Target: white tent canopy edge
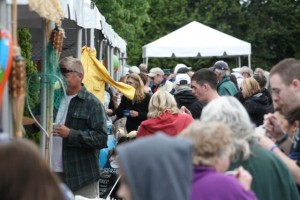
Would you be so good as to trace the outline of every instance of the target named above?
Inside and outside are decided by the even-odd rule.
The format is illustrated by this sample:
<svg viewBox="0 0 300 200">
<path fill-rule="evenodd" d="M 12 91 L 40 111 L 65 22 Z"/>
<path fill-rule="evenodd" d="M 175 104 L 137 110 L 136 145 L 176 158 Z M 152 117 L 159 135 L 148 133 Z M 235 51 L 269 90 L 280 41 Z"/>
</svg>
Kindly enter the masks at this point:
<svg viewBox="0 0 300 200">
<path fill-rule="evenodd" d="M 148 58 L 155 57 L 165 58 L 178 57 L 182 58 L 187 57 L 193 58 L 210 57 L 230 57 L 235 56 L 239 58 L 239 66 L 241 62 L 239 56 L 248 56 L 248 66 L 251 67 L 251 44 L 221 32 L 198 22 L 194 21 L 160 38 L 155 41 L 143 46 L 143 57 L 147 64 L 148 62 Z"/>
</svg>

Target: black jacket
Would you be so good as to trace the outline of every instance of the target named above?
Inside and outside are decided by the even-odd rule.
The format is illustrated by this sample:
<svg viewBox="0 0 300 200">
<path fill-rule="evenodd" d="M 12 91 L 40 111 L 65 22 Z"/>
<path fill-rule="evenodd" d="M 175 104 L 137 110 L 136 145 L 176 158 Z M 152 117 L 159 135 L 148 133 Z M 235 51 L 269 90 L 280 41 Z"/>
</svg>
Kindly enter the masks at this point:
<svg viewBox="0 0 300 200">
<path fill-rule="evenodd" d="M 205 105 L 205 103 L 200 101 L 193 95 L 192 90 L 190 87 L 186 86 L 178 86 L 180 87 L 176 88 L 173 94 L 177 103 L 178 108 L 180 108 L 183 106 L 190 110 L 194 119 L 199 119 L 201 115 L 202 110 Z"/>
<path fill-rule="evenodd" d="M 137 130 L 138 126 L 142 123 L 141 122 L 147 119 L 148 107 L 151 96 L 148 94 L 146 94 L 145 98 L 139 103 L 135 103 L 131 100 L 127 98 L 123 95 L 121 99 L 121 102 L 119 106 L 115 112 L 118 118 L 122 118 L 123 116 L 123 110 L 127 109 L 137 111 L 139 116 L 135 117 L 128 116 L 126 122 L 126 129 L 128 133 L 133 130 Z"/>
<path fill-rule="evenodd" d="M 264 116 L 265 114 L 269 113 L 270 107 L 267 96 L 266 97 L 263 93 L 259 92 L 250 97 L 246 98 L 243 103 L 243 104 L 247 111 L 250 117 L 252 122 L 257 126 L 261 125 L 263 124 Z"/>
</svg>

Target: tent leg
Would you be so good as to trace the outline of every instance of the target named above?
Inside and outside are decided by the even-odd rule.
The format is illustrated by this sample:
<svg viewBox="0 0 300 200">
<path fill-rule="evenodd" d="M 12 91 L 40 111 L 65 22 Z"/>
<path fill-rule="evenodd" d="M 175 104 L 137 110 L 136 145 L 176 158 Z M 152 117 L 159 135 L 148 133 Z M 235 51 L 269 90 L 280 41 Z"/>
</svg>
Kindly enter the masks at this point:
<svg viewBox="0 0 300 200">
<path fill-rule="evenodd" d="M 238 65 L 240 69 L 241 67 L 241 57 L 239 55 L 238 60 Z"/>
<path fill-rule="evenodd" d="M 76 48 L 77 54 L 77 58 L 80 59 L 81 55 L 82 40 L 82 28 L 78 27 L 77 28 L 77 50 Z"/>
<path fill-rule="evenodd" d="M 94 36 L 94 30 L 92 27 L 90 30 L 90 48 L 93 49 L 95 47 L 94 42 L 95 37 Z"/>
<path fill-rule="evenodd" d="M 251 70 L 251 55 L 248 55 L 248 66 Z"/>
<path fill-rule="evenodd" d="M 143 61 L 148 67 L 148 57 L 147 57 L 143 59 Z"/>
<path fill-rule="evenodd" d="M 99 61 L 101 61 L 102 63 L 103 58 L 102 53 L 103 55 L 103 49 L 104 43 L 103 38 L 100 43 L 99 54 Z"/>
<path fill-rule="evenodd" d="M 110 74 L 111 72 L 110 76 L 114 78 L 114 74 L 113 63 L 114 47 L 111 47 L 110 50 Z"/>
</svg>

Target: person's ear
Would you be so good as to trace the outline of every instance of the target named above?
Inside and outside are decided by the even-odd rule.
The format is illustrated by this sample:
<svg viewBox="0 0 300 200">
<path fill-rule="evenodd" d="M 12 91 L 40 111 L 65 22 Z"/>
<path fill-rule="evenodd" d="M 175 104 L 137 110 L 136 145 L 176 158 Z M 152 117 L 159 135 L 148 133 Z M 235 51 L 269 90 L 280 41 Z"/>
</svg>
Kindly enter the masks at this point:
<svg viewBox="0 0 300 200">
<path fill-rule="evenodd" d="M 78 75 L 82 80 L 83 78 L 83 73 L 78 73 Z"/>
<path fill-rule="evenodd" d="M 300 80 L 297 79 L 293 79 L 292 83 L 291 84 L 295 89 L 300 90 Z"/>
</svg>

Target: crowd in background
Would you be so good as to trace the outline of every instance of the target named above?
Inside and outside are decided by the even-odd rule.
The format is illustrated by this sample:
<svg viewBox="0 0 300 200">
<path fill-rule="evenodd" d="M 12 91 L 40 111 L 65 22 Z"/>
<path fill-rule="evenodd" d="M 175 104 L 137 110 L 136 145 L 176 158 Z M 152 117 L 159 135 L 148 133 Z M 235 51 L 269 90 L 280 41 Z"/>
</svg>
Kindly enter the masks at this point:
<svg viewBox="0 0 300 200">
<path fill-rule="evenodd" d="M 194 72 L 187 66 L 183 64 L 176 65 L 173 70 L 154 67 L 149 70 L 146 64 L 130 67 L 128 73 L 119 80 L 135 88 L 135 94 L 132 100 L 107 84 L 105 95 L 105 101 L 102 106 L 81 83 L 84 73 L 78 59 L 68 57 L 60 62 L 61 71 L 69 83 L 66 102 L 57 111 L 57 120 L 65 122 L 55 129 L 55 143 L 57 147 L 54 156 L 54 175 L 34 148 L 25 142 L 6 142 L 0 145 L 0 159 L 2 163 L 10 152 L 27 148 L 29 152 L 22 152 L 33 156 L 32 160 L 27 160 L 17 163 L 17 158 L 12 158 L 7 165 L 0 165 L 0 173 L 19 171 L 8 167 L 22 165 L 24 171 L 14 175 L 28 181 L 28 187 L 20 189 L 16 186 L 9 191 L 20 191 L 19 195 L 29 197 L 24 199 L 42 199 L 28 195 L 36 191 L 30 172 L 25 178 L 26 171 L 33 171 L 28 166 L 35 162 L 35 173 L 45 174 L 36 182 L 48 184 L 40 187 L 38 192 L 48 197 L 43 199 L 73 199 L 70 190 L 76 195 L 88 198 L 104 197 L 99 194 L 98 180 L 101 178 L 99 165 L 103 168 L 118 168 L 120 179 L 112 189 L 116 191 L 109 198 L 138 200 L 143 199 L 155 200 L 166 199 L 191 200 L 202 199 L 220 199 L 233 200 L 237 199 L 290 200 L 300 199 L 298 188 L 300 184 L 300 154 L 299 131 L 300 109 L 300 61 L 296 59 L 286 59 L 275 65 L 269 73 L 258 67 L 254 71 L 246 66 L 231 69 L 226 62 L 219 60 L 212 65 Z M 15 193 L 4 193 L 15 184 L 14 179 L 7 179 L 0 188 L 1 199 L 22 199 Z M 48 186 L 50 191 L 58 191 L 54 194 L 46 193 Z M 59 180 L 65 184 L 59 184 Z"/>
</svg>

